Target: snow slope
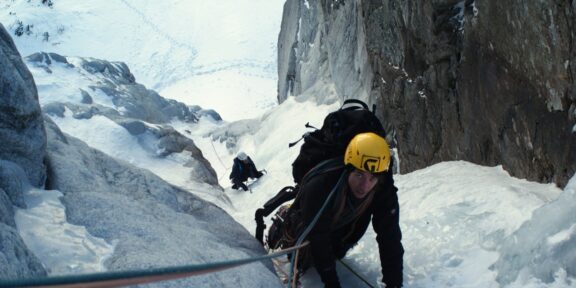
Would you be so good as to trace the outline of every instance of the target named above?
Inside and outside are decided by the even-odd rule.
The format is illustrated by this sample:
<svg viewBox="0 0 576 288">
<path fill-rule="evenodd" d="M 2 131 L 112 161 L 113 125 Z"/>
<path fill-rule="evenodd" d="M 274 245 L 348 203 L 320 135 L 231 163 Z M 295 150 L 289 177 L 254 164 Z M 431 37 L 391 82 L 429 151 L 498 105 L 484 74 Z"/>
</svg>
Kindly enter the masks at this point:
<svg viewBox="0 0 576 288">
<path fill-rule="evenodd" d="M 288 149 L 287 144 L 296 140 L 305 132 L 305 122 L 318 127 L 326 114 L 338 108 L 338 103 L 323 105 L 289 99 L 281 105 L 275 103 L 275 46 L 280 20 L 282 1 L 255 0 L 135 1 L 84 1 L 58 0 L 52 9 L 35 2 L 17 1 L 0 3 L 0 22 L 13 30 L 18 19 L 24 23 L 34 23 L 32 34 L 14 39 L 23 56 L 38 51 L 51 51 L 70 56 L 85 56 L 127 62 L 139 81 L 157 90 L 165 97 L 216 109 L 225 120 L 217 123 L 203 117 L 198 124 L 171 123 L 181 132 L 191 131 L 190 135 L 217 172 L 227 197 L 208 197 L 208 188 L 202 188 L 204 196 L 220 206 L 250 231 L 254 231 L 253 212 L 281 188 L 292 183 L 290 165 L 298 152 L 298 147 Z M 575 206 L 576 180 L 572 179 L 564 191 L 550 184 L 541 184 L 511 177 L 500 167 L 484 167 L 465 162 L 448 162 L 396 177 L 401 208 L 401 226 L 404 234 L 405 258 L 405 287 L 576 287 L 576 257 L 567 251 L 576 251 Z M 101 264 L 111 248 L 83 233 L 81 227 L 68 227 L 63 221 L 34 215 L 49 215 L 48 206 L 62 208 L 53 193 L 40 193 L 31 189 L 28 200 L 50 205 L 38 205 L 33 209 L 19 210 L 17 214 L 18 225 L 28 245 L 47 263 L 68 271 L 85 272 L 104 270 Z M 142 157 L 139 150 L 126 148 L 135 139 L 120 137 L 114 141 L 104 141 L 68 117 L 58 123 L 63 130 L 104 151 L 111 145 L 135 165 L 152 170 L 175 185 L 182 185 L 177 165 L 166 160 Z M 269 173 L 251 186 L 252 193 L 231 190 L 227 179 L 234 156 L 241 150 L 250 155 L 260 169 L 266 169 Z M 344 260 L 376 286 L 380 271 L 374 235 L 371 230 Z M 91 249 L 92 257 L 46 251 L 68 251 L 76 241 L 87 241 L 99 249 Z M 338 268 L 344 287 L 364 287 L 356 277 L 339 264 Z M 83 123 L 106 136 L 117 128 L 104 121 Z M 304 287 L 322 287 L 317 274 L 311 269 L 303 279 Z M 40 98 L 57 96 L 45 85 L 38 85 Z M 43 43 L 42 32 L 49 32 L 50 40 Z M 47 84 L 64 80 L 44 78 Z M 323 92 L 330 91 L 330 87 L 315 87 Z M 35 238 L 25 236 L 27 231 L 34 231 Z M 57 237 L 55 242 L 43 241 L 47 237 Z M 55 221 L 62 225 L 46 226 Z M 47 231 L 38 227 L 54 227 Z M 512 275 L 506 279 L 499 274 Z"/>
<path fill-rule="evenodd" d="M 30 26 L 29 32 L 13 39 L 23 57 L 39 51 L 56 53 L 67 56 L 92 57 L 105 60 L 125 62 L 129 66 L 137 81 L 167 97 L 186 103 L 216 109 L 226 120 L 237 120 L 232 117 L 253 117 L 258 114 L 236 113 L 236 110 L 255 111 L 244 99 L 248 93 L 259 103 L 257 112 L 261 113 L 276 104 L 276 43 L 280 25 L 283 0 L 196 0 L 182 1 L 178 0 L 150 1 L 134 0 L 104 1 L 88 0 L 84 1 L 58 0 L 50 8 L 39 1 L 0 1 L 0 21 L 9 31 L 15 31 L 21 22 L 24 28 Z M 216 75 L 207 79 L 204 75 Z M 224 99 L 234 100 L 226 104 Z M 232 110 L 228 104 L 235 104 Z"/>
</svg>

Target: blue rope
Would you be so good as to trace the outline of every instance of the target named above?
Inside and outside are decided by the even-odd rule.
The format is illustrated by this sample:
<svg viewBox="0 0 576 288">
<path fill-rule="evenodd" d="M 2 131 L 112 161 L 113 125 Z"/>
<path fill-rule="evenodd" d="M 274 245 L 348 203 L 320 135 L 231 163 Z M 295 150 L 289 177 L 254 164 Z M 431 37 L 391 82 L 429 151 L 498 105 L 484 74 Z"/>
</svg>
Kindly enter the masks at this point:
<svg viewBox="0 0 576 288">
<path fill-rule="evenodd" d="M 87 283 L 93 285 L 83 285 L 80 287 L 114 287 L 139 284 L 194 276 L 223 270 L 254 262 L 275 258 L 292 252 L 305 246 L 307 242 L 300 246 L 295 246 L 266 255 L 262 256 L 228 261 L 173 267 L 154 268 L 145 270 L 124 271 L 97 273 L 80 275 L 58 276 L 27 279 L 12 279 L 0 280 L 0 287 L 72 287 L 72 284 L 78 284 Z"/>
<path fill-rule="evenodd" d="M 339 259 L 339 262 L 346 268 L 351 272 L 358 278 L 365 283 L 368 287 L 375 288 L 377 287 L 373 285 L 367 280 L 358 272 L 357 272 L 349 265 L 343 261 L 344 260 Z"/>
</svg>

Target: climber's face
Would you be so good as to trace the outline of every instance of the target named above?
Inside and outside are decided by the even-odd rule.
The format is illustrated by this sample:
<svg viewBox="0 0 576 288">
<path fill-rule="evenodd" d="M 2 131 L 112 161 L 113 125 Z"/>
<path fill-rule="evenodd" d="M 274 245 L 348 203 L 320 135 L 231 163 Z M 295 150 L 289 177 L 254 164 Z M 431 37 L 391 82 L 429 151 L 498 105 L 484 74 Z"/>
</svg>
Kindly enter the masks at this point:
<svg viewBox="0 0 576 288">
<path fill-rule="evenodd" d="M 378 182 L 378 178 L 371 173 L 356 169 L 349 174 L 348 179 L 348 184 L 352 193 L 356 198 L 361 199 L 365 198 L 369 193 L 375 187 Z"/>
</svg>

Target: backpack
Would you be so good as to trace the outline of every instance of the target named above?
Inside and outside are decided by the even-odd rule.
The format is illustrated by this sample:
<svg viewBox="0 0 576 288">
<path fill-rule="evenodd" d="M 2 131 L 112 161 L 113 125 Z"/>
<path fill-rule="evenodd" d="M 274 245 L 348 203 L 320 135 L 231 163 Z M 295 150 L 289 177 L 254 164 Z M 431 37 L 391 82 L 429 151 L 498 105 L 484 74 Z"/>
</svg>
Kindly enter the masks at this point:
<svg viewBox="0 0 576 288">
<path fill-rule="evenodd" d="M 356 134 L 367 132 L 373 132 L 383 137 L 386 136 L 385 130 L 379 120 L 374 114 L 375 106 L 371 112 L 365 103 L 359 100 L 353 99 L 349 99 L 344 102 L 340 109 L 329 114 L 325 118 L 321 128 L 309 133 L 304 134 L 302 138 L 294 143 L 290 143 L 289 147 L 293 146 L 302 139 L 305 140 L 296 159 L 292 164 L 292 174 L 296 185 L 301 184 L 303 177 L 316 166 L 323 161 L 333 158 L 343 156 L 348 144 Z M 312 127 L 307 122 L 306 127 Z"/>
<path fill-rule="evenodd" d="M 264 245 L 263 232 L 266 227 L 263 218 L 269 215 L 281 205 L 286 202 L 296 198 L 299 190 L 299 186 L 305 176 L 323 172 L 324 167 L 333 168 L 337 158 L 342 158 L 349 142 L 356 134 L 367 132 L 373 132 L 385 138 L 386 134 L 381 123 L 374 113 L 375 106 L 371 112 L 363 101 L 350 99 L 344 102 L 340 109 L 329 114 L 325 118 L 321 128 L 305 134 L 297 141 L 289 144 L 289 148 L 295 146 L 299 141 L 304 140 L 298 156 L 292 164 L 292 173 L 296 187 L 288 186 L 280 190 L 277 195 L 265 203 L 263 208 L 256 209 L 255 218 L 257 226 L 255 236 Z M 270 247 L 277 248 L 282 232 L 285 228 L 284 217 L 277 216 L 273 219 L 274 223 L 270 230 L 267 241 Z M 315 128 L 307 123 L 306 128 Z M 339 162 L 335 164 L 343 166 L 343 163 Z"/>
</svg>

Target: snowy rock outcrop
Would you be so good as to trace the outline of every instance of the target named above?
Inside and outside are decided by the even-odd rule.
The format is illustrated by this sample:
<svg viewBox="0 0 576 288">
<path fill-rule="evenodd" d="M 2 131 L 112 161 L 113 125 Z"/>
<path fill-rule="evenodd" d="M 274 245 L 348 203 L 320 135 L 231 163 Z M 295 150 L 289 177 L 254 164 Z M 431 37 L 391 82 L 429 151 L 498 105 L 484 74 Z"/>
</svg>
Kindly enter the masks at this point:
<svg viewBox="0 0 576 288">
<path fill-rule="evenodd" d="M 0 77 L 0 130 L 0 138 L 2 142 L 0 146 L 0 159 L 11 161 L 21 166 L 34 186 L 42 186 L 45 176 L 45 169 L 43 162 L 46 144 L 46 140 L 41 109 L 38 103 L 38 96 L 32 75 L 23 62 L 10 36 L 0 24 Z"/>
<path fill-rule="evenodd" d="M 13 206 L 24 207 L 22 194 L 27 185 L 42 186 L 45 178 L 45 169 L 44 160 L 46 144 L 46 135 L 42 115 L 38 101 L 36 89 L 32 76 L 23 62 L 12 40 L 2 25 L 0 24 L 0 187 L 0 277 L 7 278 L 20 278 L 46 275 L 46 272 L 39 261 L 26 246 L 17 231 L 14 219 L 14 211 Z"/>
<path fill-rule="evenodd" d="M 35 255 L 27 248 L 18 232 L 13 227 L 0 222 L 0 247 L 3 247 L 0 251 L 0 278 L 5 279 L 13 279 L 22 278 L 41 277 L 46 275 L 45 269 Z"/>
<path fill-rule="evenodd" d="M 395 138 L 402 163 L 400 168 L 403 173 L 413 171 L 441 161 L 464 160 L 484 165 L 501 165 L 514 176 L 542 182 L 554 182 L 563 187 L 576 171 L 576 36 L 576 8 L 573 1 L 476 1 L 472 0 L 404 1 L 341 0 L 336 1 L 287 0 L 285 6 L 278 46 L 278 100 L 283 101 L 290 95 L 300 96 L 320 82 L 334 86 L 335 95 L 316 94 L 320 103 L 329 102 L 334 96 L 340 99 L 357 98 L 377 105 L 379 115 Z"/>
<path fill-rule="evenodd" d="M 186 265 L 253 257 L 265 253 L 261 245 L 240 225 L 221 209 L 199 198 L 188 192 L 167 183 L 149 171 L 132 166 L 91 148 L 77 139 L 63 134 L 51 120 L 47 119 L 49 170 L 47 188 L 61 191 L 64 195 L 62 201 L 67 208 L 67 218 L 70 223 L 85 226 L 91 235 L 103 238 L 116 245 L 113 253 L 105 264 L 110 271 L 133 270 L 149 267 L 158 267 Z M 256 264 L 205 276 L 193 277 L 176 281 L 165 287 L 231 287 L 235 286 L 248 287 L 263 285 L 257 283 L 277 283 L 278 280 L 271 267 L 261 263 Z"/>
<path fill-rule="evenodd" d="M 106 95 L 109 102 L 103 107 L 112 108 L 118 113 L 109 110 L 101 111 L 108 117 L 121 116 L 127 118 L 139 119 L 151 123 L 166 123 L 174 119 L 190 122 L 196 121 L 197 117 L 185 104 L 169 99 L 165 99 L 152 90 L 147 89 L 143 85 L 136 83 L 134 78 L 126 64 L 119 62 L 111 62 L 89 58 L 70 58 L 75 63 L 70 63 L 66 57 L 53 53 L 46 53 L 40 52 L 26 57 L 27 61 L 36 67 L 44 69 L 46 73 L 54 73 L 55 68 L 75 70 L 79 73 L 86 73 L 87 78 L 95 80 L 78 92 L 76 96 L 80 97 L 80 107 L 71 107 L 77 110 L 85 110 L 86 106 L 94 104 L 93 94 L 98 93 Z M 96 107 L 91 107 L 93 112 L 99 112 Z"/>
<path fill-rule="evenodd" d="M 185 105 L 164 99 L 135 82 L 125 64 L 90 59 L 70 58 L 54 54 L 40 53 L 27 58 L 30 66 L 54 77 L 40 85 L 48 95 L 51 89 L 62 89 L 51 95 L 57 98 L 39 100 L 35 82 L 4 28 L 0 26 L 0 138 L 2 142 L 0 149 L 0 279 L 20 279 L 46 276 L 52 267 L 45 267 L 24 243 L 14 219 L 15 206 L 24 209 L 27 202 L 25 196 L 32 184 L 40 193 L 55 190 L 63 194 L 60 200 L 66 208 L 66 222 L 84 227 L 94 237 L 99 237 L 114 245 L 114 250 L 103 264 L 108 271 L 140 270 L 146 268 L 199 264 L 261 256 L 265 251 L 252 235 L 220 208 L 179 187 L 170 184 L 152 172 L 106 154 L 63 132 L 53 119 L 68 117 L 67 121 L 81 121 L 96 118 L 113 124 L 126 135 L 139 135 L 158 158 L 186 151 L 191 155 L 190 163 L 196 181 L 217 185 L 216 175 L 191 139 L 186 138 L 169 125 L 170 120 L 195 121 L 195 114 Z M 148 285 L 152 287 L 272 287 L 281 285 L 270 263 L 264 261 L 217 273 Z M 46 110 L 44 118 L 40 103 Z M 86 77 L 73 78 L 78 74 Z M 94 130 L 91 134 L 102 132 Z"/>
<path fill-rule="evenodd" d="M 128 67 L 123 63 L 87 58 L 66 57 L 53 53 L 34 53 L 25 59 L 49 95 L 40 98 L 43 111 L 50 116 L 65 119 L 69 113 L 71 117 L 79 121 L 90 119 L 96 116 L 104 116 L 123 128 L 140 141 L 138 142 L 155 157 L 167 157 L 172 154 L 185 152 L 190 155 L 185 165 L 192 168 L 190 178 L 219 187 L 215 171 L 191 139 L 179 133 L 169 125 L 171 121 L 179 121 L 187 123 L 194 123 L 201 117 L 208 114 L 215 119 L 220 117 L 214 110 L 210 113 L 197 106 L 189 106 L 171 99 L 165 99 L 155 92 L 136 82 Z M 76 82 L 67 89 L 66 84 L 52 80 L 52 77 L 64 81 Z M 154 142 L 153 147 L 148 144 L 144 144 L 142 138 Z"/>
<path fill-rule="evenodd" d="M 24 278 L 45 276 L 47 274 L 45 269 L 38 258 L 34 254 L 25 244 L 16 227 L 14 216 L 14 206 L 20 206 L 24 205 L 22 198 L 23 190 L 27 188 L 30 184 L 27 176 L 20 166 L 10 161 L 0 159 L 0 279 L 9 278 Z"/>
<path fill-rule="evenodd" d="M 557 200 L 534 211 L 532 219 L 526 222 L 515 232 L 502 243 L 499 260 L 493 265 L 498 271 L 497 279 L 500 283 L 509 284 L 522 272 L 531 275 L 535 275 L 545 283 L 551 283 L 563 273 L 574 276 L 576 272 L 576 213 L 574 213 L 574 203 L 576 203 L 576 177 L 572 177 L 564 191 Z"/>
</svg>

